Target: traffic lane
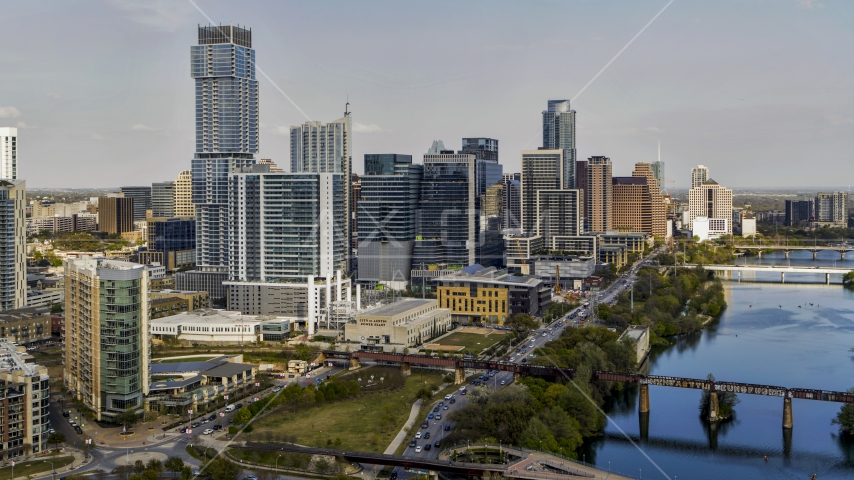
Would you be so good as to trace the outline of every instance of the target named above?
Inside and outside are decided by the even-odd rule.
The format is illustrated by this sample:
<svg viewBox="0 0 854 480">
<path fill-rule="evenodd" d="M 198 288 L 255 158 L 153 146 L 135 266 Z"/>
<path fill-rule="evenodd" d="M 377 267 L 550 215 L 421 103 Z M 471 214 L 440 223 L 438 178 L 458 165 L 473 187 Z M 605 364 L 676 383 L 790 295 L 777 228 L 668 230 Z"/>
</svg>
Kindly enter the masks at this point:
<svg viewBox="0 0 854 480">
<path fill-rule="evenodd" d="M 57 432 L 65 435 L 67 445 L 74 445 L 81 442 L 84 436 L 77 433 L 69 423 L 68 420 L 74 417 L 80 417 L 79 412 L 72 412 L 72 416 L 68 417 L 62 417 L 62 406 L 64 403 L 51 402 L 48 407 L 50 426 Z"/>
</svg>

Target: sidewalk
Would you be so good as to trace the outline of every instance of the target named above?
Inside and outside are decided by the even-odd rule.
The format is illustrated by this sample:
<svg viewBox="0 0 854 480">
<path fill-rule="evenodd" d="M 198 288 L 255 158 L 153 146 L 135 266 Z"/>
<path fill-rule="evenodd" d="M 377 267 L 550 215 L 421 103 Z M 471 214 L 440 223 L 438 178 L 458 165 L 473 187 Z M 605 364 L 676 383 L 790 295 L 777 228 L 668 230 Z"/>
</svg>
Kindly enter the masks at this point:
<svg viewBox="0 0 854 480">
<path fill-rule="evenodd" d="M 80 451 L 69 447 L 65 447 L 65 451 L 56 456 L 73 456 L 74 458 L 71 464 L 61 467 L 56 467 L 56 476 L 59 477 L 67 475 L 66 473 L 85 465 L 89 463 L 94 459 L 91 455 L 87 461 L 85 455 Z M 16 476 L 11 480 L 33 480 L 53 477 L 53 470 L 49 469 L 46 471 L 28 476 Z M 38 456 L 32 456 L 26 460 L 16 459 L 16 462 L 24 463 L 25 462 L 49 460 L 50 455 L 40 455 Z"/>
</svg>

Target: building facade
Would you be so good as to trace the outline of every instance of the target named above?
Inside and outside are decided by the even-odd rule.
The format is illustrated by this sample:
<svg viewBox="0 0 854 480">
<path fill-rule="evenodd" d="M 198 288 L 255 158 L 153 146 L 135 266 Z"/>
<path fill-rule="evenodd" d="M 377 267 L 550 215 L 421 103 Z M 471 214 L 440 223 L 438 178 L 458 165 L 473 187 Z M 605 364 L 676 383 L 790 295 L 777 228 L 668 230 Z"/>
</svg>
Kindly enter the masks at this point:
<svg viewBox="0 0 854 480">
<path fill-rule="evenodd" d="M 818 226 L 824 226 L 843 227 L 847 226 L 847 210 L 848 196 L 847 192 L 840 191 L 829 193 L 819 193 L 815 199 L 815 221 Z"/>
<path fill-rule="evenodd" d="M 415 239 L 423 166 L 413 163 L 411 155 L 383 154 L 365 154 L 365 175 L 361 176 L 360 198 L 358 204 L 358 277 L 360 282 L 380 283 L 399 290 L 406 287 L 411 277 L 413 244 Z"/>
<path fill-rule="evenodd" d="M 561 187 L 570 189 L 577 188 L 575 167 L 577 158 L 576 151 L 576 111 L 571 109 L 569 100 L 548 100 L 547 110 L 543 111 L 543 148 L 551 150 L 559 149 L 563 151 L 562 178 Z"/>
<path fill-rule="evenodd" d="M 173 181 L 153 183 L 151 189 L 151 206 L 152 216 L 161 218 L 166 217 L 171 217 L 175 216 L 175 194 Z"/>
<path fill-rule="evenodd" d="M 400 301 L 358 314 L 355 323 L 349 323 L 344 326 L 344 335 L 345 341 L 360 343 L 363 350 L 416 347 L 452 330 L 451 311 L 444 308 L 439 308 L 437 300 L 406 298 Z"/>
<path fill-rule="evenodd" d="M 35 364 L 32 356 L 26 353 L 25 347 L 16 345 L 5 339 L 0 339 L 0 356 L 2 363 L 0 370 L 0 396 L 3 400 L 0 404 L 0 421 L 2 421 L 2 435 L 0 435 L 0 459 L 11 460 L 31 454 L 39 454 L 49 448 L 48 439 L 51 428 L 49 417 L 50 393 L 50 380 L 46 367 Z"/>
<path fill-rule="evenodd" d="M 492 162 L 498 163 L 499 159 L 498 140 L 484 137 L 475 137 L 471 138 L 462 138 L 462 149 L 457 153 L 466 154 L 473 154 L 479 159 L 488 160 Z"/>
<path fill-rule="evenodd" d="M 663 238 L 667 235 L 665 220 L 666 216 L 665 204 L 658 185 L 649 164 L 643 163 L 638 163 L 631 177 L 613 177 L 612 205 L 613 209 L 613 225 L 616 230 L 627 232 L 641 232 Z"/>
<path fill-rule="evenodd" d="M 521 224 L 521 175 L 519 174 L 509 174 L 514 176 L 509 179 L 505 178 L 503 192 L 504 197 L 503 204 L 503 213 L 502 228 L 506 229 L 521 230 Z"/>
<path fill-rule="evenodd" d="M 65 304 L 66 332 L 64 348 L 64 383 L 73 395 L 93 411 L 97 420 L 108 420 L 129 409 L 140 411 L 144 406 L 144 396 L 148 393 L 150 353 L 148 334 L 149 311 L 148 274 L 145 266 L 134 263 L 97 258 L 65 259 Z"/>
<path fill-rule="evenodd" d="M 585 222 L 587 232 L 606 232 L 613 229 L 613 209 L 612 205 L 613 197 L 612 166 L 610 158 L 602 156 L 588 157 L 587 166 L 587 189 L 585 193 Z"/>
<path fill-rule="evenodd" d="M 173 190 L 174 198 L 174 216 L 183 217 L 195 217 L 195 207 L 193 202 L 192 189 L 192 173 L 189 169 L 180 173 L 174 182 Z"/>
<path fill-rule="evenodd" d="M 98 200 L 98 230 L 111 234 L 118 234 L 134 231 L 134 199 L 121 197 L 100 197 Z"/>
<path fill-rule="evenodd" d="M 19 344 L 29 344 L 50 339 L 52 335 L 50 309 L 46 307 L 41 306 L 37 307 L 24 307 L 0 312 L 0 337 Z"/>
<path fill-rule="evenodd" d="M 0 311 L 24 307 L 26 303 L 26 220 L 25 216 L 26 208 L 26 185 L 24 180 L 0 179 Z"/>
<path fill-rule="evenodd" d="M 133 198 L 132 213 L 132 221 L 140 221 L 145 220 L 147 210 L 151 209 L 152 193 L 152 186 L 128 186 L 119 188 L 123 198 Z"/>
<path fill-rule="evenodd" d="M 140 253 L 140 261 L 147 264 L 158 263 L 163 266 L 169 271 L 173 271 L 183 267 L 195 266 L 196 240 L 196 221 L 194 217 L 182 217 L 160 218 L 150 217 L 146 219 L 147 225 L 146 231 L 148 250 Z"/>
<path fill-rule="evenodd" d="M 691 188 L 698 188 L 702 186 L 709 178 L 709 169 L 703 165 L 698 165 L 700 166 L 692 168 L 691 184 Z"/>
<path fill-rule="evenodd" d="M 724 235 L 732 235 L 732 190 L 726 188 L 709 178 L 700 185 L 689 190 L 689 208 L 690 220 L 689 229 L 693 230 L 693 222 L 698 217 L 705 217 L 709 219 L 721 219 L 726 220 L 726 228 L 728 229 Z M 704 167 L 699 166 L 700 172 L 708 173 L 708 169 Z M 724 223 L 718 222 L 711 222 L 712 226 L 720 226 Z M 718 231 L 715 227 L 709 231 Z"/>
<path fill-rule="evenodd" d="M 18 172 L 17 169 L 17 128 L 13 127 L 0 127 L 0 179 L 16 180 Z"/>
<path fill-rule="evenodd" d="M 785 226 L 798 226 L 811 221 L 814 220 L 814 200 L 785 200 Z"/>
</svg>

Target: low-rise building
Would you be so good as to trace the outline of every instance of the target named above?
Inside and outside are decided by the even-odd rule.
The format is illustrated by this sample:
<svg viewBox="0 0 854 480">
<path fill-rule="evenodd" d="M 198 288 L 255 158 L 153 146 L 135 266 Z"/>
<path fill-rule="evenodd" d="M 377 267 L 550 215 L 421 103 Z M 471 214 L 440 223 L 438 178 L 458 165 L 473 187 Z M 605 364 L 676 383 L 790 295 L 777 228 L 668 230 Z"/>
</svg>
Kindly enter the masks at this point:
<svg viewBox="0 0 854 480">
<path fill-rule="evenodd" d="M 432 299 L 407 298 L 400 301 L 379 307 L 356 316 L 356 323 L 344 324 L 344 336 L 346 341 L 362 343 L 363 348 L 370 349 L 390 345 L 406 348 L 416 346 L 445 333 L 452 328 L 450 309 L 439 308 L 439 301 Z"/>
<path fill-rule="evenodd" d="M 503 324 L 506 319 L 515 314 L 522 313 L 541 317 L 551 304 L 551 289 L 546 286 L 542 280 L 533 276 L 508 274 L 506 270 L 498 270 L 494 267 L 486 267 L 476 264 L 464 268 L 453 274 L 437 278 L 435 282 L 440 307 L 451 310 L 453 320 L 458 323 L 474 321 L 478 322 Z"/>
<path fill-rule="evenodd" d="M 48 409 L 50 403 L 49 378 L 46 367 L 35 364 L 33 357 L 26 353 L 25 347 L 16 345 L 5 339 L 0 339 L 0 407 L 0 433 L 0 458 L 7 460 L 44 451 L 48 448 L 48 437 L 50 428 Z"/>
<path fill-rule="evenodd" d="M 573 280 L 580 280 L 589 277 L 595 273 L 596 259 L 589 256 L 551 256 L 544 255 L 531 258 L 532 275 L 543 280 L 547 286 L 554 287 L 558 280 L 564 288 L 571 288 L 574 284 Z M 559 274 L 559 279 L 555 277 Z"/>
<path fill-rule="evenodd" d="M 308 362 L 303 360 L 289 360 L 287 366 L 288 372 L 292 373 L 303 374 L 307 371 L 308 367 Z"/>
<path fill-rule="evenodd" d="M 636 325 L 629 325 L 628 327 L 619 338 L 618 342 L 627 339 L 631 340 L 634 345 L 636 353 L 636 360 L 639 365 L 644 360 L 649 353 L 650 349 L 650 332 L 648 326 Z"/>
<path fill-rule="evenodd" d="M 151 406 L 163 406 L 173 409 L 177 412 L 186 414 L 186 409 L 191 408 L 197 411 L 200 405 L 204 405 L 214 400 L 217 396 L 233 394 L 254 386 L 255 377 L 258 371 L 258 365 L 241 363 L 242 355 L 229 357 L 225 356 L 202 361 L 196 361 L 161 363 L 153 363 L 150 368 L 152 377 L 147 400 Z"/>
<path fill-rule="evenodd" d="M 219 345 L 240 345 L 260 342 L 265 340 L 276 341 L 272 338 L 266 338 L 267 334 L 280 336 L 282 331 L 290 331 L 292 324 L 298 322 L 297 318 L 265 315 L 245 315 L 240 312 L 210 309 L 199 309 L 159 318 L 153 318 L 150 322 L 150 335 L 156 341 L 171 340 L 186 344 Z M 272 330 L 262 328 L 266 325 L 279 325 L 280 329 Z"/>
<path fill-rule="evenodd" d="M 152 318 L 159 318 L 172 315 L 183 312 L 211 307 L 208 292 L 183 291 L 177 290 L 165 289 L 163 290 L 154 290 L 150 291 L 150 298 L 152 302 L 151 314 Z"/>
<path fill-rule="evenodd" d="M 628 250 L 626 244 L 614 244 L 610 245 L 602 245 L 599 249 L 599 262 L 613 264 L 618 269 L 622 268 L 628 261 Z"/>
<path fill-rule="evenodd" d="M 23 308 L 8 310 L 0 312 L 0 338 L 4 338 L 11 342 L 22 344 L 27 344 L 39 341 L 47 340 L 51 338 L 51 324 L 50 309 L 46 307 L 23 307 Z"/>
<path fill-rule="evenodd" d="M 645 233 L 629 232 L 609 232 L 598 235 L 600 246 L 619 245 L 624 245 L 628 253 L 643 253 L 645 245 L 652 245 L 653 237 Z"/>
</svg>

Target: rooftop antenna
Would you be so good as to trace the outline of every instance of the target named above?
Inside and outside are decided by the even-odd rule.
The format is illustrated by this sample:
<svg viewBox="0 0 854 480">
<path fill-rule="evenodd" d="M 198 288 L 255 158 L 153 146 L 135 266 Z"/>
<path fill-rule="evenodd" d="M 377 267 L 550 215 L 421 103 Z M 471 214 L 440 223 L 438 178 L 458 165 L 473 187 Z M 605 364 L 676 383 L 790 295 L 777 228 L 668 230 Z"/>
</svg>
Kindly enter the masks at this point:
<svg viewBox="0 0 854 480">
<path fill-rule="evenodd" d="M 349 115 L 349 95 L 347 95 L 347 101 L 345 105 L 345 111 L 344 113 L 345 117 Z"/>
<path fill-rule="evenodd" d="M 658 160 L 659 164 L 661 162 L 660 153 L 660 139 L 658 142 Z"/>
</svg>

